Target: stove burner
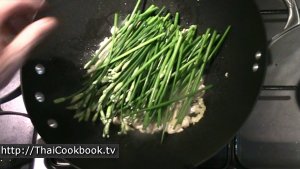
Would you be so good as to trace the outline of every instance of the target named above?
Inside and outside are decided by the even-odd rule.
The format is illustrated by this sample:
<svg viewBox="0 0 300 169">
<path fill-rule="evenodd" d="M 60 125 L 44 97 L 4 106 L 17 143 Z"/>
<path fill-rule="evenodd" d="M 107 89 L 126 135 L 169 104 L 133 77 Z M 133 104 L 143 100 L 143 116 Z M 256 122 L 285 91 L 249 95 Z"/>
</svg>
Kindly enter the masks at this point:
<svg viewBox="0 0 300 169">
<path fill-rule="evenodd" d="M 20 79 L 20 72 L 17 72 L 11 81 L 7 86 L 0 90 L 0 104 L 7 102 L 11 100 L 12 100 L 18 96 L 22 95 L 21 94 Z"/>
<path fill-rule="evenodd" d="M 67 160 L 61 159 L 55 159 L 49 158 L 51 159 L 46 159 L 44 160 L 45 166 L 49 169 L 76 169 L 76 168 L 66 161 Z"/>
<path fill-rule="evenodd" d="M 8 102 L 21 95 L 21 87 L 17 87 L 15 90 L 8 94 L 0 98 L 0 104 Z"/>
<path fill-rule="evenodd" d="M 1 135 L 0 139 L 0 143 L 3 144 L 30 144 L 35 138 L 31 135 L 27 133 L 29 133 L 33 130 L 33 126 L 32 125 L 30 126 L 31 123 L 27 114 L 15 112 L 8 112 L 2 111 L 0 108 L 0 129 L 1 127 L 0 135 Z M 6 158 L 4 159 L 0 159 L 0 169 L 15 169 L 20 168 L 26 164 L 31 164 L 33 160 L 32 158 L 26 159 L 10 159 Z M 25 121 L 24 119 L 25 116 Z"/>
<path fill-rule="evenodd" d="M 0 159 L 0 169 L 17 169 L 22 167 L 23 166 L 25 165 L 23 164 L 28 164 L 32 162 L 34 160 L 32 159 Z"/>
</svg>

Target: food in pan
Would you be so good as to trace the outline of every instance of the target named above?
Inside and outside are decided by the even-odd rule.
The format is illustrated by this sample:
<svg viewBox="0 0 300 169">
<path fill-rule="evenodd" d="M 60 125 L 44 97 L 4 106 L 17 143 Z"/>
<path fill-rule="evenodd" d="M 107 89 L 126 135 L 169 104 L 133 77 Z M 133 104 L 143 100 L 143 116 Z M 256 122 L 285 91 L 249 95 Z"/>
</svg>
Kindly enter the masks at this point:
<svg viewBox="0 0 300 169">
<path fill-rule="evenodd" d="M 99 46 L 85 66 L 86 74 L 85 81 L 82 89 L 70 96 L 55 100 L 55 103 L 65 102 L 70 106 L 66 107 L 73 110 L 77 113 L 73 116 L 81 121 L 101 121 L 103 125 L 103 137 L 109 137 L 110 126 L 113 124 L 120 126 L 119 134 L 125 134 L 130 130 L 136 129 L 142 132 L 151 133 L 159 131 L 171 134 L 180 132 L 185 128 L 196 123 L 201 119 L 206 108 L 202 97 L 205 91 L 212 86 L 203 86 L 203 76 L 206 67 L 218 52 L 230 30 L 230 26 L 225 30 L 223 34 L 219 34 L 216 30 L 208 29 L 203 33 L 198 36 L 196 24 L 186 28 L 180 25 L 180 16 L 178 12 L 173 16 L 163 8 L 152 5 L 143 11 L 139 10 L 142 0 L 138 0 L 132 14 L 128 15 L 125 20 L 121 21 L 119 15 L 115 14 L 111 37 L 106 38 Z"/>
</svg>

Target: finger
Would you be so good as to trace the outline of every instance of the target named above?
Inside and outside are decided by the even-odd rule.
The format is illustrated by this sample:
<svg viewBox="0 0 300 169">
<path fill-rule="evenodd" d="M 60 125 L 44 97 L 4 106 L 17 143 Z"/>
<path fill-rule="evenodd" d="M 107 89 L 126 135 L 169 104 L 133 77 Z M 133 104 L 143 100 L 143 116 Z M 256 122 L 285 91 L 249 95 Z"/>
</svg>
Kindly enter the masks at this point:
<svg viewBox="0 0 300 169">
<path fill-rule="evenodd" d="M 9 17 L 14 15 L 17 13 L 25 11 L 31 11 L 33 12 L 38 10 L 43 6 L 45 1 L 41 0 L 4 0 L 0 1 L 0 24 L 3 24 Z"/>
<path fill-rule="evenodd" d="M 17 35 L 13 41 L 4 49 L 8 53 L 14 53 L 14 57 L 19 59 L 30 52 L 38 43 L 54 29 L 57 24 L 57 20 L 55 18 L 51 17 L 46 17 L 34 22 L 25 28 L 21 33 Z"/>
<path fill-rule="evenodd" d="M 32 49 L 54 29 L 57 24 L 57 20 L 51 17 L 47 17 L 39 20 L 33 23 L 28 26 L 18 35 L 16 37 L 0 54 L 0 61 L 1 65 L 0 70 L 0 89 L 5 86 L 8 82 L 9 80 L 14 74 L 22 65 L 27 56 Z"/>
</svg>

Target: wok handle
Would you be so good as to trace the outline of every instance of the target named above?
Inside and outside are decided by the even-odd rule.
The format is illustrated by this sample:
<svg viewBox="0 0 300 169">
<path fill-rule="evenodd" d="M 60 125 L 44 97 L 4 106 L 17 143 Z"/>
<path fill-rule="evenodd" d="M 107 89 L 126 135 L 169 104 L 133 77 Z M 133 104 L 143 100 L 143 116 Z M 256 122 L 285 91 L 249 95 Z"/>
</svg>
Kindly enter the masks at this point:
<svg viewBox="0 0 300 169">
<path fill-rule="evenodd" d="M 291 30 L 300 25 L 300 19 L 298 6 L 295 0 L 283 0 L 286 5 L 288 9 L 289 14 L 287 22 L 284 28 L 283 32 L 282 32 L 278 34 L 273 37 L 271 43 L 269 45 L 270 48 L 272 45 L 273 44 L 283 36 Z"/>
</svg>

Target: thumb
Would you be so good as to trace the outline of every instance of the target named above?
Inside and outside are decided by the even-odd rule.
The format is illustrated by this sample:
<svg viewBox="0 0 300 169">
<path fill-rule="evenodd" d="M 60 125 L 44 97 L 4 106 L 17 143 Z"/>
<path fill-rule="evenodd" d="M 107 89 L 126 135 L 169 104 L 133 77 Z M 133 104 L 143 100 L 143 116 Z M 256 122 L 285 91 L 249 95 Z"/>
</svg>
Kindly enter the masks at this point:
<svg viewBox="0 0 300 169">
<path fill-rule="evenodd" d="M 22 65 L 26 58 L 26 57 L 32 49 L 54 29 L 57 24 L 57 20 L 55 18 L 49 17 L 45 17 L 47 18 L 44 18 L 34 22 L 26 27 L 23 31 L 18 34 L 10 44 L 6 46 L 0 54 L 0 64 L 1 62 L 0 71 L 0 89 L 6 85 L 14 74 Z"/>
</svg>

